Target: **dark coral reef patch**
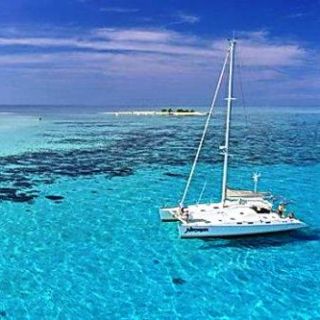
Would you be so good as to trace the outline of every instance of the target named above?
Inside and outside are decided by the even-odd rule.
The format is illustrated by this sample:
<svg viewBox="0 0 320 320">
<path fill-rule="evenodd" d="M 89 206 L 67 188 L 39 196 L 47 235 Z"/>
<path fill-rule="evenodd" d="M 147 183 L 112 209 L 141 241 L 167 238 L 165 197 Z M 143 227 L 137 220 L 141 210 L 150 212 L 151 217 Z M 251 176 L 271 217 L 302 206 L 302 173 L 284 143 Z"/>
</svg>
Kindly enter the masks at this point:
<svg viewBox="0 0 320 320">
<path fill-rule="evenodd" d="M 55 195 L 48 195 L 44 197 L 46 198 L 53 201 L 59 201 L 59 202 L 63 200 L 64 198 L 63 196 Z"/>
</svg>

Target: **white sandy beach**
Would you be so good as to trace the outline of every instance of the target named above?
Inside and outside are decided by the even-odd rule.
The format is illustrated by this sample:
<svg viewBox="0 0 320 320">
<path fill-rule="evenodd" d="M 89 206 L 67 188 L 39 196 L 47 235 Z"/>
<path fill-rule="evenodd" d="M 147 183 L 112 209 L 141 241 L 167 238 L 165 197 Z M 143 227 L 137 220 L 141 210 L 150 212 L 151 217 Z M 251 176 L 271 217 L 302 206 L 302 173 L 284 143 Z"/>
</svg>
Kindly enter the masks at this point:
<svg viewBox="0 0 320 320">
<path fill-rule="evenodd" d="M 117 112 L 103 112 L 103 114 L 108 115 L 122 116 L 123 115 L 143 116 L 204 116 L 208 113 L 204 112 L 195 112 L 197 111 L 191 112 L 178 112 L 174 111 L 169 113 L 170 112 L 156 111 L 121 111 Z"/>
</svg>

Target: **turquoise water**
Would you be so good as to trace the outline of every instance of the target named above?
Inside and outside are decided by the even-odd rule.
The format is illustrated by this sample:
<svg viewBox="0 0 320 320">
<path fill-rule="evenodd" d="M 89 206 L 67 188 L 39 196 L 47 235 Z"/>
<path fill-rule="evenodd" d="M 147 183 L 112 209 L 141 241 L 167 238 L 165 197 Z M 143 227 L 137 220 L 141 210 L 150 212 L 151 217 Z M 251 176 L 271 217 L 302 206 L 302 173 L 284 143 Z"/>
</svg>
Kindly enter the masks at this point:
<svg viewBox="0 0 320 320">
<path fill-rule="evenodd" d="M 286 319 L 320 319 L 320 114 L 319 109 L 285 110 L 248 109 L 248 120 L 240 113 L 235 114 L 232 138 L 233 154 L 230 171 L 230 186 L 252 188 L 251 172 L 258 171 L 263 175 L 259 187 L 292 201 L 291 207 L 310 227 L 306 230 L 272 236 L 204 240 L 179 240 L 176 224 L 160 224 L 157 210 L 161 205 L 177 204 L 180 199 L 205 118 L 143 117 L 118 117 L 102 115 L 103 108 L 78 108 L 2 107 L 0 111 L 1 216 L 0 225 L 1 251 L 0 318 L 18 319 L 268 319 L 275 317 Z M 221 132 L 222 115 L 217 115 L 217 121 L 213 123 L 187 201 L 198 201 L 200 191 L 205 183 L 204 201 L 218 199 L 221 173 L 221 160 L 217 146 L 223 139 Z"/>
</svg>

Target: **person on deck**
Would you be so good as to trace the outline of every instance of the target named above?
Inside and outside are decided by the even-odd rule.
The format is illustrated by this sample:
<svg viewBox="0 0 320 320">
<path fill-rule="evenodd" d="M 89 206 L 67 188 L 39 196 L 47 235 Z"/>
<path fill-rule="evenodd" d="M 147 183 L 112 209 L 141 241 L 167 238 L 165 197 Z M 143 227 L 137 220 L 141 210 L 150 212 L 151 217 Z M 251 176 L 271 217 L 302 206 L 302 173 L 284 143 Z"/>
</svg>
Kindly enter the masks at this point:
<svg viewBox="0 0 320 320">
<path fill-rule="evenodd" d="M 183 207 L 180 208 L 182 218 L 186 220 L 186 222 L 189 222 L 189 216 L 190 218 L 189 214 L 188 209 L 187 209 Z"/>
<path fill-rule="evenodd" d="M 280 203 L 277 210 L 278 213 L 281 218 L 284 218 L 285 210 L 285 205 L 282 203 Z"/>
</svg>

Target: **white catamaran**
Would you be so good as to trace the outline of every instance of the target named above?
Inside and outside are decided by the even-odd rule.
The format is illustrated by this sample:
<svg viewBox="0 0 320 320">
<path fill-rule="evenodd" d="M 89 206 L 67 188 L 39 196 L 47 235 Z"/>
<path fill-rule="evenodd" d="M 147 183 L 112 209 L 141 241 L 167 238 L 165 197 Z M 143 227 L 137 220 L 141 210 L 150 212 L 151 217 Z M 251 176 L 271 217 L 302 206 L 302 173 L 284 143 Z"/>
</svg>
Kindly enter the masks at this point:
<svg viewBox="0 0 320 320">
<path fill-rule="evenodd" d="M 301 228 L 306 226 L 306 224 L 295 218 L 293 214 L 285 214 L 285 210 L 284 205 L 280 205 L 278 210 L 274 210 L 269 194 L 261 192 L 257 192 L 257 182 L 260 176 L 256 173 L 253 177 L 255 184 L 254 191 L 242 190 L 235 190 L 227 187 L 228 173 L 230 125 L 233 98 L 233 78 L 236 40 L 232 39 L 230 43 L 219 78 L 200 142 L 179 207 L 160 208 L 159 212 L 162 221 L 179 221 L 179 229 L 180 237 L 187 238 L 219 237 L 269 233 L 288 231 Z M 221 192 L 221 201 L 217 203 L 193 204 L 186 206 L 184 204 L 194 173 L 198 160 L 206 135 L 209 124 L 216 102 L 221 84 L 228 65 L 228 89 L 226 119 L 225 142 L 220 148 L 224 157 L 223 174 Z"/>
</svg>

